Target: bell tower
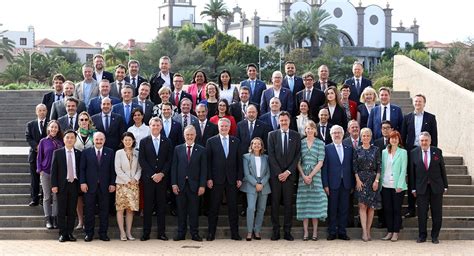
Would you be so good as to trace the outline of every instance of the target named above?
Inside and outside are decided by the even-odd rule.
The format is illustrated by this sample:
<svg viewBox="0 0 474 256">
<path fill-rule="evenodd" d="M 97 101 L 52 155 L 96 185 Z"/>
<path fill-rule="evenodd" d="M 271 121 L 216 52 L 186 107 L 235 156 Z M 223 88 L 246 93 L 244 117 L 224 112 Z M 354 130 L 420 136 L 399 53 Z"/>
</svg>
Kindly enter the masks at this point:
<svg viewBox="0 0 474 256">
<path fill-rule="evenodd" d="M 179 28 L 183 25 L 188 23 L 195 24 L 195 8 L 197 7 L 192 4 L 192 0 L 160 0 L 160 3 L 158 7 L 158 34 L 162 31 L 167 28 Z"/>
</svg>

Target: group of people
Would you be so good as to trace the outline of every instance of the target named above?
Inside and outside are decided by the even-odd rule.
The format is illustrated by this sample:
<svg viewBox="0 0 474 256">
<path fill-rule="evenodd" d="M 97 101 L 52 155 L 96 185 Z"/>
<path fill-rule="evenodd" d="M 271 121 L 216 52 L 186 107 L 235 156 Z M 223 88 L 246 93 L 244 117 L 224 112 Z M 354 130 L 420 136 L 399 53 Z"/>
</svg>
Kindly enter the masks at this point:
<svg viewBox="0 0 474 256">
<path fill-rule="evenodd" d="M 83 65 L 84 80 L 75 85 L 59 73 L 53 77 L 53 92 L 46 94 L 36 109 L 37 118 L 27 124 L 26 137 L 30 146 L 31 198 L 30 206 L 39 205 L 41 182 L 46 228 L 59 228 L 59 242 L 75 241 L 73 234 L 76 218 L 79 222 L 75 229 L 84 229 L 86 242 L 94 239 L 95 215 L 99 215 L 99 238 L 104 241 L 110 240 L 107 234 L 109 213 L 116 214 L 121 241 L 134 240 L 132 228 L 135 211 L 143 215 L 143 231 L 140 240 L 150 240 L 153 214 L 157 216 L 157 239 L 167 240 L 165 218 L 167 208 L 177 215 L 178 229 L 174 240 L 185 240 L 188 223 L 192 240 L 203 241 L 198 231 L 200 212 L 208 216 L 207 241 L 215 240 L 220 205 L 224 197 L 227 205 L 231 239 L 240 240 L 238 217 L 246 215 L 247 231 L 246 240 L 259 240 L 267 201 L 271 204 L 272 240 L 280 240 L 280 204 L 283 203 L 283 238 L 291 241 L 294 195 L 296 190 L 296 218 L 303 221 L 303 240 L 318 240 L 318 221 L 328 219 L 328 240 L 350 240 L 345 227 L 354 223 L 353 201 L 357 202 L 363 241 L 370 241 L 372 223 L 377 209 L 379 224 L 387 227 L 387 234 L 381 239 L 397 241 L 402 224 L 402 201 L 407 190 L 409 204 L 405 217 L 415 217 L 415 201 L 418 205 L 419 242 L 426 242 L 428 209 L 431 208 L 433 220 L 432 242 L 437 244 L 442 218 L 442 196 L 448 187 L 442 152 L 437 147 L 437 128 L 435 116 L 423 110 L 427 99 L 420 93 L 413 98 L 415 111 L 403 116 L 400 107 L 390 103 L 391 89 L 383 87 L 375 92 L 370 81 L 363 76 L 362 63 L 353 63 L 353 77 L 345 81 L 340 90 L 329 78 L 329 69 L 326 65 L 319 66 L 317 79 L 310 71 L 297 77 L 295 62 L 285 62 L 285 76 L 279 71 L 272 72 L 272 87 L 257 79 L 257 67 L 253 63 L 247 66 L 248 78 L 237 87 L 232 83 L 230 71 L 222 70 L 215 83 L 208 80 L 204 71 L 196 71 L 186 91 L 182 74 L 170 72 L 171 60 L 166 55 L 159 59 L 160 71 L 147 80 L 139 75 L 139 61 L 130 60 L 127 66 L 117 65 L 114 75 L 103 70 L 104 57 L 96 54 L 91 65 Z M 246 208 L 239 212 L 239 201 Z M 310 219 L 313 227 L 311 236 L 309 232 Z"/>
</svg>

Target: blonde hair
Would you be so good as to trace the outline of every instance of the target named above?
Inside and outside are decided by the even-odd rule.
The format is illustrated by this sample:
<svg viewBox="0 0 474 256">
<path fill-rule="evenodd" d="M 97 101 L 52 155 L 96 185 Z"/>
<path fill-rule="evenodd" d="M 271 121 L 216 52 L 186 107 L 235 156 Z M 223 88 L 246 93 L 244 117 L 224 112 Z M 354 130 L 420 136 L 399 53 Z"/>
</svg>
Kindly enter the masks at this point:
<svg viewBox="0 0 474 256">
<path fill-rule="evenodd" d="M 262 147 L 259 153 L 260 153 L 261 156 L 264 152 L 265 151 L 264 144 L 263 140 L 259 137 L 255 137 L 255 138 L 251 140 L 249 148 L 249 153 L 254 154 L 254 150 L 253 152 L 252 146 L 255 141 L 259 141 L 261 143 L 261 147 Z"/>
</svg>

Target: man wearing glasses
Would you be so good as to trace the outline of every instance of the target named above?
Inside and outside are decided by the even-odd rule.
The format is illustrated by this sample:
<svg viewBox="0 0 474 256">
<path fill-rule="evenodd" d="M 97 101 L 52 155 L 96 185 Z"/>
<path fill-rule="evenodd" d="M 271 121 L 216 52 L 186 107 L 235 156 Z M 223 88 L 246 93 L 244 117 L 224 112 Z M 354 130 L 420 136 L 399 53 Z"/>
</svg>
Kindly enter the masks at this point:
<svg viewBox="0 0 474 256">
<path fill-rule="evenodd" d="M 184 81 L 184 77 L 180 74 L 179 73 L 175 73 L 173 77 L 173 81 L 174 89 L 171 94 L 170 98 L 170 102 L 175 106 L 178 108 L 178 113 L 181 113 L 180 104 L 180 103 L 183 98 L 187 98 L 191 100 L 192 102 L 192 96 L 188 93 L 183 90 Z"/>
<path fill-rule="evenodd" d="M 322 91 L 318 89 L 313 86 L 314 80 L 314 76 L 311 72 L 307 72 L 303 75 L 304 89 L 296 94 L 296 106 L 298 109 L 302 100 L 308 100 L 311 113 L 316 113 L 325 102 L 325 95 Z M 320 119 L 316 116 L 313 116 L 315 122 L 318 123 Z"/>
</svg>

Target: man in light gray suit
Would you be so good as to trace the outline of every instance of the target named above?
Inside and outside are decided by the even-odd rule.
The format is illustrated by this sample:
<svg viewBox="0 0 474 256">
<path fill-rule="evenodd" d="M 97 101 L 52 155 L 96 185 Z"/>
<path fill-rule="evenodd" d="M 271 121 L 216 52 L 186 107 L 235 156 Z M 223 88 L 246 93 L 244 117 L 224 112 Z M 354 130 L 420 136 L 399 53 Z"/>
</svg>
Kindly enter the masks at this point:
<svg viewBox="0 0 474 256">
<path fill-rule="evenodd" d="M 136 90 L 135 86 L 124 80 L 126 76 L 127 70 L 126 66 L 120 64 L 116 66 L 115 71 L 115 80 L 111 85 L 110 96 L 120 98 L 121 100 L 121 90 L 124 85 L 130 85 L 133 89 L 134 95 L 132 96 L 136 96 Z"/>
<path fill-rule="evenodd" d="M 75 89 L 75 84 L 71 81 L 68 80 L 63 83 L 64 97 L 64 99 L 59 101 L 54 102 L 51 108 L 51 112 L 49 120 L 57 120 L 61 117 L 65 115 L 66 115 L 67 111 L 66 110 L 66 100 L 71 97 L 73 97 L 73 96 Z M 79 103 L 77 106 L 77 113 L 81 113 L 82 111 L 86 111 L 86 107 L 83 101 L 79 101 Z"/>
<path fill-rule="evenodd" d="M 184 131 L 184 127 L 188 125 L 199 125 L 199 121 L 197 117 L 191 114 L 191 108 L 192 104 L 191 100 L 187 98 L 183 98 L 181 101 L 181 113 L 176 115 L 174 115 L 173 120 L 179 123 L 180 123 Z"/>
<path fill-rule="evenodd" d="M 75 92 L 74 94 L 77 99 L 84 102 L 86 106 L 88 106 L 91 99 L 99 95 L 99 90 L 97 81 L 93 79 L 93 68 L 92 66 L 88 64 L 84 64 L 82 67 L 82 71 L 84 79 L 84 80 L 80 82 L 76 85 Z"/>
</svg>

